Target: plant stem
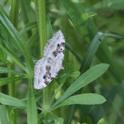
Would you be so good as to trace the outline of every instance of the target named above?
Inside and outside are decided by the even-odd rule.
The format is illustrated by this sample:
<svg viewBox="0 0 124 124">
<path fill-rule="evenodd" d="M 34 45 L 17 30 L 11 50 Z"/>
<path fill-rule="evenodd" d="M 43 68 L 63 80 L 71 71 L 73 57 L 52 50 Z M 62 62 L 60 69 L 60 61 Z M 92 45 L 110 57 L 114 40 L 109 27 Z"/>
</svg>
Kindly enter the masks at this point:
<svg viewBox="0 0 124 124">
<path fill-rule="evenodd" d="M 45 43 L 47 39 L 47 32 L 46 19 L 46 15 L 45 4 L 45 0 L 38 0 L 38 20 L 39 30 L 40 44 L 40 48 L 41 58 L 43 56 L 43 52 Z"/>
<path fill-rule="evenodd" d="M 11 79 L 9 84 L 8 85 L 8 94 L 11 96 L 15 96 L 16 92 L 15 89 L 15 85 L 14 76 L 11 72 L 11 70 L 8 74 L 8 77 L 12 78 Z M 16 124 L 16 114 L 15 110 L 10 109 L 9 114 L 10 124 Z M 8 65 L 9 69 L 13 69 L 14 68 L 14 64 L 10 64 L 12 65 Z"/>
<path fill-rule="evenodd" d="M 38 0 L 38 24 L 39 30 L 40 44 L 40 51 L 41 56 L 42 58 L 43 54 L 45 43 L 47 40 L 47 30 L 46 15 L 45 0 Z M 46 89 L 43 89 L 43 107 L 45 110 L 45 106 L 48 105 L 48 88 L 44 88 Z"/>
<path fill-rule="evenodd" d="M 11 5 L 10 18 L 12 22 L 15 27 L 17 26 L 17 21 L 18 9 L 18 5 L 17 0 L 11 0 Z M 10 96 L 14 96 L 15 98 L 16 94 L 16 90 L 15 85 L 14 76 L 11 72 L 11 70 L 8 74 L 8 77 L 12 78 L 11 79 L 9 84 L 8 85 L 8 93 Z M 10 120 L 10 124 L 16 124 L 16 111 L 15 110 L 11 110 L 10 108 L 9 114 Z M 8 66 L 10 70 L 15 68 L 15 66 L 13 63 L 9 65 Z"/>
</svg>

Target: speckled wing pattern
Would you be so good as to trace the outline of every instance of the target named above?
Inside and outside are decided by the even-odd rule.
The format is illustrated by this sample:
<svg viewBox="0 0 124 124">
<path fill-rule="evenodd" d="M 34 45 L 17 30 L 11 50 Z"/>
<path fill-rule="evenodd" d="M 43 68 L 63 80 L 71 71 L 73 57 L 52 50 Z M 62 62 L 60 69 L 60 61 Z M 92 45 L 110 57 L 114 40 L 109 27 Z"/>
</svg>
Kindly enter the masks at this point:
<svg viewBox="0 0 124 124">
<path fill-rule="evenodd" d="M 48 40 L 48 42 L 45 47 L 44 51 L 44 55 L 43 58 L 42 58 L 36 62 L 34 69 L 34 88 L 37 89 L 42 89 L 48 85 L 58 74 L 58 73 L 62 68 L 63 70 L 62 62 L 63 64 L 64 56 L 65 42 L 63 34 L 61 31 L 57 31 L 59 32 L 56 32 L 50 40 Z"/>
</svg>

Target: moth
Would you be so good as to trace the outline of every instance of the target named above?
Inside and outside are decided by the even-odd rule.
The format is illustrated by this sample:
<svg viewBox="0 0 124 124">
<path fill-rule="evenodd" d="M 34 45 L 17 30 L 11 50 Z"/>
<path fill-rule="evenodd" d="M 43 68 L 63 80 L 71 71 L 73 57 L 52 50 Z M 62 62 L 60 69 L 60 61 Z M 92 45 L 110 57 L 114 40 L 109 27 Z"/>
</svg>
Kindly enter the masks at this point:
<svg viewBox="0 0 124 124">
<path fill-rule="evenodd" d="M 48 40 L 48 42 L 45 47 L 44 49 L 44 53 L 43 58 L 42 58 L 36 62 L 35 66 L 34 67 L 34 88 L 37 89 L 42 89 L 48 85 L 58 74 L 61 69 L 63 69 L 64 52 L 65 46 L 65 41 L 63 33 L 60 31 L 59 31 L 55 33 L 52 38 Z"/>
</svg>

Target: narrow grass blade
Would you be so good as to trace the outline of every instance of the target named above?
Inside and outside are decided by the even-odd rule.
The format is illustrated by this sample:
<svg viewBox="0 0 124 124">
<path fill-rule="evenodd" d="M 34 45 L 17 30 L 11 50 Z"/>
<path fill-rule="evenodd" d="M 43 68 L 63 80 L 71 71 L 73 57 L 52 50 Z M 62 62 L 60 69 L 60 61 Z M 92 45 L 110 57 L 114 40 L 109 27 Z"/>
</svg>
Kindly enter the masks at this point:
<svg viewBox="0 0 124 124">
<path fill-rule="evenodd" d="M 0 93 L 0 102 L 1 104 L 15 107 L 20 108 L 24 108 L 25 107 L 25 103 L 23 101 L 13 97 L 6 95 L 2 93 Z"/>
<path fill-rule="evenodd" d="M 81 65 L 80 71 L 83 72 L 85 71 L 90 67 L 94 57 L 95 57 L 97 51 L 100 45 L 104 38 L 104 34 L 102 32 L 98 32 L 95 36 L 91 42 L 91 44 L 90 44 L 87 52 L 84 58 L 84 60 L 82 64 Z"/>
<path fill-rule="evenodd" d="M 24 65 L 19 61 L 17 57 L 10 53 L 12 52 L 9 51 L 1 45 L 0 44 L 0 48 L 4 51 L 3 52 L 10 56 L 13 61 L 23 70 L 26 72 L 26 69 Z"/>
<path fill-rule="evenodd" d="M 11 22 L 8 18 L 1 6 L 0 7 L 0 21 L 1 23 L 12 37 L 14 40 L 13 41 L 17 47 L 18 48 L 20 49 L 18 50 L 24 51 L 23 47 L 22 46 L 21 42 L 19 38 L 18 33 Z"/>
<path fill-rule="evenodd" d="M 117 33 L 111 32 L 113 33 L 104 33 L 105 37 L 108 37 L 118 39 L 124 39 L 124 35 Z"/>
<path fill-rule="evenodd" d="M 30 2 L 30 0 L 26 0 L 25 2 L 25 0 L 21 0 L 20 3 L 21 8 L 22 12 L 21 15 L 22 13 L 22 18 L 25 24 L 29 24 L 28 23 L 35 20 L 34 16 L 36 16 L 35 13 L 30 5 L 31 0 Z M 27 12 L 29 13 L 26 13 Z"/>
<path fill-rule="evenodd" d="M 0 5 L 0 21 L 3 27 L 5 28 L 6 32 L 3 33 L 8 33 L 9 37 L 10 35 L 13 40 L 12 41 L 11 39 L 9 44 L 5 42 L 3 43 L 7 45 L 5 46 L 10 46 L 14 44 L 14 46 L 25 58 L 26 63 L 29 70 L 28 74 L 30 72 L 31 72 L 33 65 L 31 56 L 30 51 L 28 45 L 23 38 L 24 37 L 20 37 L 18 32 L 14 26 L 11 22 L 10 19 L 9 19 L 4 11 Z"/>
</svg>

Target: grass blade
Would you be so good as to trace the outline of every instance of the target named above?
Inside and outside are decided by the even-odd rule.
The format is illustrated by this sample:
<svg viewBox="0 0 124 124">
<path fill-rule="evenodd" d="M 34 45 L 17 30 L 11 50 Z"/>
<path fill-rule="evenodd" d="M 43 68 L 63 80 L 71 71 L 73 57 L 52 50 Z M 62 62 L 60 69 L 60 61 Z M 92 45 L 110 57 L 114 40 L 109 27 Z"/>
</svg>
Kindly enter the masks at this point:
<svg viewBox="0 0 124 124">
<path fill-rule="evenodd" d="M 24 108 L 25 107 L 25 103 L 23 101 L 13 97 L 6 95 L 2 93 L 0 93 L 0 102 L 1 104 L 15 107 L 20 108 Z"/>
<path fill-rule="evenodd" d="M 1 6 L 0 7 L 0 21 L 1 23 L 12 37 L 14 40 L 13 40 L 15 44 L 17 47 L 18 48 L 20 49 L 18 50 L 24 51 L 23 47 L 19 38 L 18 33 L 9 19 L 3 10 Z"/>
<path fill-rule="evenodd" d="M 95 35 L 95 36 L 91 42 L 91 43 L 85 56 L 84 59 L 83 63 L 81 65 L 80 71 L 83 72 L 89 68 L 97 51 L 100 45 L 103 40 L 104 36 L 103 33 L 99 32 Z"/>
<path fill-rule="evenodd" d="M 26 69 L 24 65 L 19 61 L 17 57 L 10 53 L 12 52 L 9 51 L 1 45 L 0 46 L 0 47 L 4 52 L 5 53 L 10 56 L 13 61 L 23 70 L 26 72 Z"/>
</svg>

